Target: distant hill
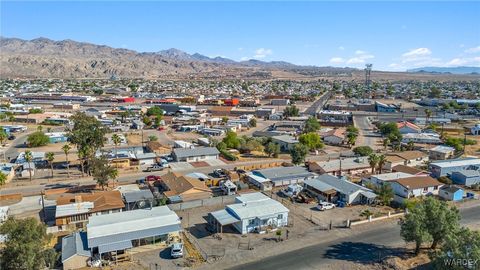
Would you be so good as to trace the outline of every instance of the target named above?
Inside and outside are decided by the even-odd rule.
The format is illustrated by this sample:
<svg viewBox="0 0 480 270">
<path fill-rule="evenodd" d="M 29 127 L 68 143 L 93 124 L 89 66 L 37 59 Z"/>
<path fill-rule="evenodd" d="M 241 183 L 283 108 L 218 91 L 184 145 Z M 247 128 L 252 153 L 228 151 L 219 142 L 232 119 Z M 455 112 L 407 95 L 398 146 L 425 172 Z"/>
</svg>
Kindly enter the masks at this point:
<svg viewBox="0 0 480 270">
<path fill-rule="evenodd" d="M 351 68 L 317 67 L 295 65 L 287 62 L 279 61 L 268 62 L 256 60 L 251 60 L 238 62 L 227 58 L 219 57 L 209 57 L 198 53 L 190 54 L 175 48 L 153 52 L 139 52 L 132 50 L 69 40 L 56 41 L 46 38 L 40 38 L 28 40 L 0 37 L 0 76 L 10 78 L 108 78 L 114 75 L 125 78 L 142 77 L 147 78 L 186 78 L 275 78 L 276 74 L 289 77 L 348 74 L 355 70 Z"/>
<path fill-rule="evenodd" d="M 407 70 L 407 72 L 414 72 L 435 73 L 439 73 L 460 74 L 480 74 L 480 67 L 473 67 L 462 66 L 458 67 L 424 67 L 412 69 Z"/>
</svg>

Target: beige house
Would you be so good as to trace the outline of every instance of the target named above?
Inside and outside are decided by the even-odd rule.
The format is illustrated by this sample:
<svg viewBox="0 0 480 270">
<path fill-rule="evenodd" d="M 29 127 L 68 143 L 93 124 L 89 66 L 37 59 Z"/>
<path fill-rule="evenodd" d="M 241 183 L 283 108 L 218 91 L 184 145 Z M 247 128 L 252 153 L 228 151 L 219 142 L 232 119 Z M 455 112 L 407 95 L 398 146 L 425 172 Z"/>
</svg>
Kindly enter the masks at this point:
<svg viewBox="0 0 480 270">
<path fill-rule="evenodd" d="M 388 171 L 392 171 L 392 168 L 398 165 L 404 165 L 412 167 L 424 165 L 429 161 L 429 155 L 420 151 L 405 151 L 403 152 L 399 152 L 393 153 L 386 155 L 386 161 L 383 167 L 383 170 Z"/>
<path fill-rule="evenodd" d="M 212 195 L 212 191 L 206 186 L 205 182 L 201 181 L 197 179 L 172 172 L 171 172 L 161 177 L 161 185 L 164 190 L 164 194 L 172 201 L 187 201 L 203 199 L 210 198 Z"/>
</svg>

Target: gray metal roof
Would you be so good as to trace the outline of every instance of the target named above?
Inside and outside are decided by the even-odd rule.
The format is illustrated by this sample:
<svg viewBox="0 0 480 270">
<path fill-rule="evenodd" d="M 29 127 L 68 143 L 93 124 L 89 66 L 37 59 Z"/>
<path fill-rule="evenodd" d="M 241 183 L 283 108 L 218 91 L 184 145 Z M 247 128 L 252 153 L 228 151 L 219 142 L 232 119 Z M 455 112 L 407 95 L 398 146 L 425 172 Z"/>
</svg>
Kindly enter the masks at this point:
<svg viewBox="0 0 480 270">
<path fill-rule="evenodd" d="M 84 232 L 77 232 L 70 235 L 66 236 L 62 238 L 62 250 L 61 257 L 62 263 L 75 255 L 90 257 L 91 255 L 87 245 L 87 234 Z"/>
<path fill-rule="evenodd" d="M 90 248 L 108 244 L 158 235 L 167 234 L 173 232 L 177 232 L 181 230 L 181 223 L 179 217 L 171 210 L 166 205 L 149 209 L 141 209 L 129 211 L 89 217 L 89 222 L 87 226 L 88 238 L 88 245 Z"/>
<path fill-rule="evenodd" d="M 132 245 L 132 244 L 131 240 L 127 240 L 129 241 L 116 242 L 98 246 L 98 252 L 101 254 L 108 252 L 122 250 L 123 250 L 134 247 Z"/>
<path fill-rule="evenodd" d="M 125 202 L 129 203 L 133 202 L 137 202 L 139 201 L 153 199 L 154 197 L 152 193 L 149 189 L 141 189 L 143 190 L 134 191 L 130 191 L 123 194 Z"/>
<path fill-rule="evenodd" d="M 287 208 L 279 202 L 268 197 L 261 193 L 257 192 L 257 193 L 244 194 L 236 198 L 237 204 L 232 204 L 227 206 L 226 211 L 237 218 L 242 220 L 244 219 L 259 218 L 271 216 L 275 216 L 279 214 L 289 212 L 288 208 Z"/>
<path fill-rule="evenodd" d="M 252 171 L 255 175 L 264 177 L 273 181 L 280 181 L 290 179 L 294 179 L 311 177 L 317 174 L 308 171 L 305 167 L 297 166 L 291 167 L 277 167 L 265 169 L 257 170 Z"/>
<path fill-rule="evenodd" d="M 219 223 L 223 226 L 223 225 L 227 225 L 235 223 L 239 221 L 239 219 L 235 217 L 225 210 L 220 210 L 218 211 L 212 212 L 210 213 L 217 221 Z"/>
<path fill-rule="evenodd" d="M 325 187 L 329 186 L 338 192 L 349 195 L 354 193 L 360 190 L 367 191 L 371 191 L 371 190 L 346 180 L 339 179 L 336 177 L 330 175 L 324 174 L 313 179 L 305 180 L 305 184 L 316 188 L 315 185 L 325 188 Z"/>
<path fill-rule="evenodd" d="M 453 173 L 455 173 L 460 174 L 467 177 L 476 177 L 480 176 L 480 170 L 460 170 Z"/>
<path fill-rule="evenodd" d="M 218 149 L 214 147 L 198 147 L 200 148 L 195 148 L 191 149 L 187 148 L 177 148 L 173 149 L 173 151 L 174 155 L 178 158 L 182 158 L 206 155 L 204 156 L 218 155 L 219 153 Z"/>
<path fill-rule="evenodd" d="M 480 159 L 478 158 L 474 158 L 470 157 L 468 158 L 464 158 L 445 160 L 432 162 L 430 165 L 432 166 L 436 166 L 442 168 L 462 166 L 475 165 L 480 165 Z"/>
</svg>

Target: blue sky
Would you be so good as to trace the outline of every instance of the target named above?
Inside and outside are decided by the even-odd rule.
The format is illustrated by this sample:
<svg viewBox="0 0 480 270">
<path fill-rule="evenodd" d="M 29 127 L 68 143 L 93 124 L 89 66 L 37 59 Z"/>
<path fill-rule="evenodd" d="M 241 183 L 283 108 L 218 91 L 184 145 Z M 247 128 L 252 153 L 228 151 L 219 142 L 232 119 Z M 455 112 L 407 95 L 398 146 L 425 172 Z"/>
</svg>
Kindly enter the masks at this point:
<svg viewBox="0 0 480 270">
<path fill-rule="evenodd" d="M 281 60 L 303 65 L 363 67 L 365 63 L 373 63 L 374 69 L 389 70 L 404 70 L 408 68 L 424 66 L 480 66 L 480 2 L 394 2 L 390 1 L 358 2 L 229 2 L 160 2 L 156 1 L 142 2 L 109 1 L 105 2 L 89 1 L 85 2 L 61 1 L 47 2 L 35 1 L 25 2 L 15 1 L 9 2 L 1 1 L 0 31 L 2 36 L 29 39 L 44 37 L 56 40 L 71 39 L 148 52 L 171 48 L 177 48 L 190 53 L 198 52 L 208 56 L 224 56 L 235 60 L 256 59 L 268 61 Z"/>
</svg>

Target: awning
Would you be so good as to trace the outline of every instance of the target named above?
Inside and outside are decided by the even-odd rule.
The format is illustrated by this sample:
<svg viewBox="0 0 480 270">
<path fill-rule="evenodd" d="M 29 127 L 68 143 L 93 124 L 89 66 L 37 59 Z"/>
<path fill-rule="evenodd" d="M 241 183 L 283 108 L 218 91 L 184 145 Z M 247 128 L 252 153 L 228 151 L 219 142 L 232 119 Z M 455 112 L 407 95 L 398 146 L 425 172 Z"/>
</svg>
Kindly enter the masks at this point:
<svg viewBox="0 0 480 270">
<path fill-rule="evenodd" d="M 99 253 L 102 254 L 108 252 L 120 250 L 124 250 L 133 247 L 131 241 L 129 240 L 130 241 L 116 242 L 104 245 L 100 245 L 98 248 Z"/>
<path fill-rule="evenodd" d="M 218 211 L 217 211 L 210 213 L 215 219 L 215 220 L 223 226 L 226 225 L 232 224 L 237 222 L 240 221 L 240 220 L 235 217 L 225 210 L 220 210 Z"/>
<path fill-rule="evenodd" d="M 359 193 L 362 194 L 364 196 L 369 199 L 373 199 L 377 197 L 378 196 L 374 193 L 369 191 L 363 191 Z"/>
</svg>

